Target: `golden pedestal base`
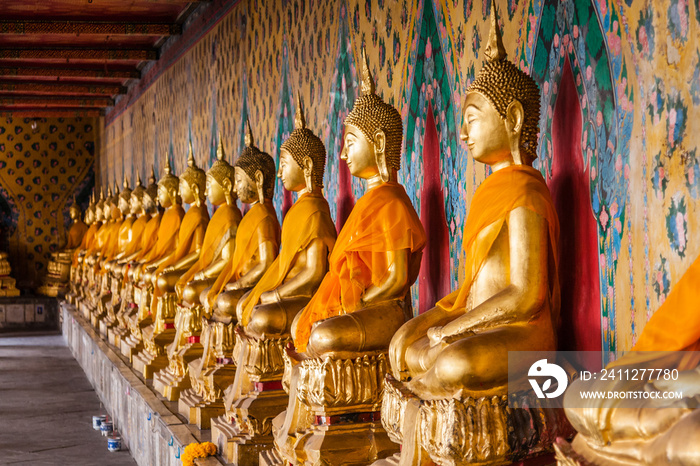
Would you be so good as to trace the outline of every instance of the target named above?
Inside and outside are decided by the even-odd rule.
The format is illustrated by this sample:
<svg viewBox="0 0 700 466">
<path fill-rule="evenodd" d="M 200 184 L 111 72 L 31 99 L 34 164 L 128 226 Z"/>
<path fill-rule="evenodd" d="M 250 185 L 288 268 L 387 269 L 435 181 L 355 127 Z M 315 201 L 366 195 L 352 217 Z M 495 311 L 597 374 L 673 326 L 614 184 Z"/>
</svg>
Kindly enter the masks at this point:
<svg viewBox="0 0 700 466">
<path fill-rule="evenodd" d="M 142 329 L 142 335 L 143 349 L 136 355 L 132 359 L 133 368 L 138 372 L 142 373 L 145 379 L 152 379 L 154 374 L 168 366 L 168 359 L 165 353 L 165 346 L 171 343 L 175 336 L 175 329 L 169 326 L 174 324 L 165 324 L 168 325 L 161 333 L 154 334 L 155 326 L 153 325 Z"/>
<path fill-rule="evenodd" d="M 522 406 L 522 408 L 510 408 L 508 394 L 476 398 L 465 396 L 458 398 L 431 400 L 421 400 L 413 394 L 400 382 L 387 374 L 382 407 L 382 423 L 393 441 L 402 444 L 400 464 L 411 465 L 421 465 L 431 461 L 440 465 L 488 465 L 509 464 L 515 461 L 539 455 L 552 450 L 552 445 L 557 437 L 571 437 L 574 431 L 560 408 L 543 408 L 536 397 L 523 394 L 511 395 L 511 405 Z"/>
<path fill-rule="evenodd" d="M 273 420 L 274 449 L 260 454 L 260 465 L 366 465 L 378 460 L 392 456 L 399 450 L 399 446 L 392 442 L 380 422 L 380 410 L 383 392 L 383 380 L 387 369 L 386 354 L 382 352 L 373 352 L 354 359 L 338 359 L 326 358 L 304 360 L 293 367 L 289 358 L 285 356 L 285 372 L 284 379 L 290 386 L 288 409 Z"/>
<path fill-rule="evenodd" d="M 202 397 L 198 395 L 194 389 L 190 388 L 181 393 L 178 402 L 178 412 L 187 419 L 189 424 L 195 425 L 202 430 L 211 428 L 211 420 L 226 413 L 223 401 L 219 400 L 211 402 L 204 401 Z"/>
<path fill-rule="evenodd" d="M 201 357 L 204 349 L 199 341 L 199 336 L 194 337 L 190 337 L 190 343 L 179 349 L 177 354 L 170 356 L 168 367 L 154 375 L 154 389 L 160 393 L 170 401 L 177 401 L 181 392 L 191 387 L 191 381 L 188 372 L 189 363 Z M 173 366 L 177 364 L 177 369 Z"/>
</svg>

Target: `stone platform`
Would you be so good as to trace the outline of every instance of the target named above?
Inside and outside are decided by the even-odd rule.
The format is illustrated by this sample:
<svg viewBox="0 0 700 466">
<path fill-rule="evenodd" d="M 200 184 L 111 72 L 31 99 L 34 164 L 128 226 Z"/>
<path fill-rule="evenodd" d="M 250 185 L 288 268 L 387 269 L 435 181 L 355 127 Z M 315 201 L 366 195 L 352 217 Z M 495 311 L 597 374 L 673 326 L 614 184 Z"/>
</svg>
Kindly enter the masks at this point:
<svg viewBox="0 0 700 466">
<path fill-rule="evenodd" d="M 152 386 L 129 367 L 128 362 L 116 348 L 103 341 L 100 336 L 74 307 L 61 301 L 62 327 L 63 334 L 72 353 L 85 372 L 89 380 L 114 422 L 122 437 L 123 444 L 128 447 L 137 463 L 143 466 L 181 466 L 180 457 L 186 445 L 195 442 L 209 441 L 210 431 L 200 431 L 194 426 L 188 425 L 184 419 L 177 415 L 177 403 L 168 402 L 153 391 Z M 210 457 L 205 460 L 198 460 L 195 464 L 211 466 L 222 464 L 215 458 Z"/>
</svg>

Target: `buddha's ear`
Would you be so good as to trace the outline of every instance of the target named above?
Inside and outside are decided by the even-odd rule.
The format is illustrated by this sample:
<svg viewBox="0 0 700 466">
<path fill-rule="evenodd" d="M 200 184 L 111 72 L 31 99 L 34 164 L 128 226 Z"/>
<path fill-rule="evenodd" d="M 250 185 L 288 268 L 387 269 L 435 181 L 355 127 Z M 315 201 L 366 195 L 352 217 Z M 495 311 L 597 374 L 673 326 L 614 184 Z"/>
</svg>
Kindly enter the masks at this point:
<svg viewBox="0 0 700 466">
<path fill-rule="evenodd" d="M 257 190 L 259 201 L 260 203 L 264 203 L 265 199 L 264 194 L 264 176 L 261 170 L 256 170 L 255 175 L 255 182 Z"/>
<path fill-rule="evenodd" d="M 303 171 L 306 185 L 307 191 L 311 192 L 314 190 L 313 171 L 313 160 L 309 156 L 305 156 L 302 160 Z"/>
<path fill-rule="evenodd" d="M 388 182 L 390 178 L 389 169 L 387 164 L 385 151 L 386 145 L 386 135 L 382 129 L 377 129 L 374 134 L 373 139 L 376 161 L 380 176 L 384 182 Z"/>
<path fill-rule="evenodd" d="M 524 119 L 524 110 L 522 104 L 517 99 L 513 99 L 506 111 L 505 125 L 509 140 L 511 153 L 515 164 L 522 165 L 523 161 L 520 152 L 520 138 L 522 131 Z"/>
</svg>

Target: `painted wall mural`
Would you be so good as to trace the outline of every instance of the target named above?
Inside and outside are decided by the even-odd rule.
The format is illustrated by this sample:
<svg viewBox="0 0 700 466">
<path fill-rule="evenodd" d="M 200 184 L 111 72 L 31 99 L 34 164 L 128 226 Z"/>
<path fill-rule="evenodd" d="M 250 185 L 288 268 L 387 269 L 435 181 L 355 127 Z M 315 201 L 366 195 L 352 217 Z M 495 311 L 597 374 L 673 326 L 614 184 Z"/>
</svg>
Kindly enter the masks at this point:
<svg viewBox="0 0 700 466">
<path fill-rule="evenodd" d="M 89 203 L 89 197 L 95 182 L 94 159 L 99 120 L 90 118 L 59 118 L 37 119 L 4 117 L 0 122 L 0 250 L 8 251 L 13 275 L 17 279 L 19 288 L 33 287 L 43 275 L 50 255 L 65 244 L 67 229 L 71 223 L 68 210 L 75 197 L 84 210 Z"/>
<path fill-rule="evenodd" d="M 152 82 L 134 90 L 107 115 L 101 157 L 101 182 L 108 182 L 163 166 L 166 155 L 171 157 L 177 172 L 184 170 L 187 144 L 191 138 L 198 163 L 209 165 L 216 135 L 220 133 L 232 162 L 242 148 L 245 121 L 249 120 L 258 146 L 278 159 L 278 146 L 291 129 L 298 91 L 304 100 L 308 124 L 326 143 L 328 155 L 325 190 L 339 228 L 363 189 L 341 160 L 343 120 L 352 106 L 357 92 L 357 67 L 362 47 L 366 47 L 379 94 L 399 109 L 405 123 L 401 179 L 432 239 L 418 284 L 412 289 L 415 312 L 422 312 L 461 280 L 462 230 L 473 192 L 490 172 L 472 160 L 459 138 L 463 93 L 481 68 L 490 8 L 498 8 L 508 56 L 535 78 L 542 90 L 539 151 L 536 165 L 550 184 L 569 243 L 562 241 L 563 328 L 562 335 L 578 349 L 602 349 L 610 355 L 631 347 L 640 330 L 700 250 L 698 146 L 700 142 L 700 14 L 698 2 L 643 0 L 409 0 L 243 0 L 223 6 L 216 2 L 209 7 L 222 9 L 198 40 L 188 39 L 173 64 L 148 73 Z M 281 215 L 293 199 L 278 186 L 275 202 Z"/>
</svg>

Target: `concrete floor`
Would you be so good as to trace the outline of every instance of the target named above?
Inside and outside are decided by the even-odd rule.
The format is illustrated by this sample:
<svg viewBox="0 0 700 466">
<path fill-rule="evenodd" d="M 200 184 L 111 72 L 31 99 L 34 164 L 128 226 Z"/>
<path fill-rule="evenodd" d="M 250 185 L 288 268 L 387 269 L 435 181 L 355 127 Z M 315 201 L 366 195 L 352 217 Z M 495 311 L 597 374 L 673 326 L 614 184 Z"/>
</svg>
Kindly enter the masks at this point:
<svg viewBox="0 0 700 466">
<path fill-rule="evenodd" d="M 107 451 L 107 439 L 92 428 L 92 415 L 104 414 L 99 400 L 81 368 L 72 356 L 61 335 L 54 334 L 40 335 L 12 335 L 2 334 L 0 338 L 0 464 L 43 466 L 48 465 L 70 465 L 115 466 L 136 464 L 128 451 L 112 452 Z"/>
</svg>

